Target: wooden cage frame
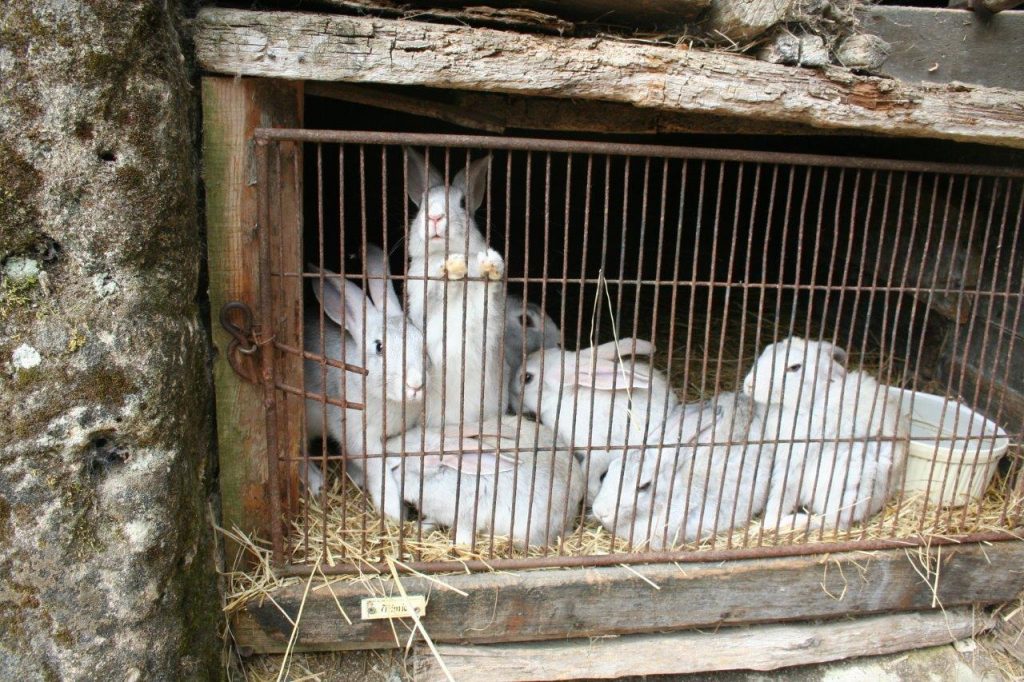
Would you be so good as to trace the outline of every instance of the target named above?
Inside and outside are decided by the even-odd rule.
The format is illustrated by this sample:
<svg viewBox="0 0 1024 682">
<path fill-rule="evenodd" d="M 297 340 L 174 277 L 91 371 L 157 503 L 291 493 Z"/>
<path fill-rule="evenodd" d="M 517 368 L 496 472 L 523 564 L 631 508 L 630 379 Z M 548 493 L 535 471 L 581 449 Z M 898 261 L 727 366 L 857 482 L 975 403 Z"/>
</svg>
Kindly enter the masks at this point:
<svg viewBox="0 0 1024 682">
<path fill-rule="evenodd" d="M 429 598 L 424 624 L 454 668 L 499 656 L 508 669 L 491 679 L 569 679 L 561 675 L 601 677 L 754 667 L 764 669 L 901 650 L 968 637 L 990 625 L 973 607 L 1010 601 L 1024 589 L 1024 543 L 995 532 L 988 543 L 731 561 L 578 568 L 445 576 L 446 588 L 421 576 L 402 577 L 403 589 Z M 315 46 L 301 45 L 310 16 L 206 9 L 200 15 L 197 42 L 200 65 L 210 74 L 202 78 L 203 142 L 211 308 L 215 316 L 231 300 L 255 306 L 259 295 L 255 131 L 259 127 L 302 128 L 305 93 L 356 101 L 374 96 L 372 87 L 294 80 L 319 77 L 337 81 L 442 85 L 434 80 L 443 67 L 432 60 L 429 79 L 413 74 L 414 65 L 346 70 L 343 51 L 332 55 L 337 67 L 318 76 Z M 902 115 L 889 96 L 851 74 L 845 84 L 827 78 L 815 85 L 805 73 L 789 76 L 799 98 L 832 103 L 799 122 L 782 114 L 769 119 L 743 104 L 721 102 L 705 105 L 703 111 L 727 115 L 713 119 L 685 101 L 685 83 L 672 104 L 655 105 L 613 84 L 617 73 L 607 72 L 597 91 L 568 86 L 558 97 L 584 97 L 605 115 L 580 117 L 566 99 L 506 100 L 501 108 L 436 106 L 430 114 L 496 132 L 522 121 L 559 121 L 563 129 L 609 132 L 594 122 L 620 120 L 624 131 L 744 130 L 748 132 L 808 132 L 807 124 L 828 126 L 844 116 L 849 127 L 869 132 L 888 125 L 894 134 L 933 136 L 1024 147 L 1024 115 L 1018 94 L 983 87 L 964 92 L 897 84 L 926 105 Z M 329 590 L 307 591 L 302 583 L 277 591 L 274 604 L 253 602 L 232 616 L 231 631 L 244 652 L 284 653 L 292 637 L 292 617 L 303 607 L 301 628 L 291 645 L 294 652 L 396 647 L 394 625 L 386 620 L 359 621 L 360 601 L 367 596 L 364 584 L 335 582 Z M 223 524 L 263 535 L 275 518 L 268 504 L 267 419 L 260 385 L 245 381 L 230 365 L 228 350 L 232 338 L 217 322 L 213 326 Z M 270 35 L 288 34 L 281 58 L 259 61 L 225 38 L 226 27 L 247 23 Z M 343 29 L 368 41 L 375 33 L 406 30 L 379 19 L 325 18 L 336 40 Z M 453 71 L 462 101 L 486 102 L 489 96 L 479 74 Z M 436 30 L 449 46 L 463 39 L 468 53 L 480 48 L 470 31 L 422 24 L 416 30 Z M 289 177 L 280 207 L 301 217 L 302 177 Z M 444 679 L 430 656 L 417 658 L 417 675 L 425 679 Z M 543 89 L 514 82 L 501 84 L 502 91 L 530 95 Z M 974 123 L 943 119 L 950 107 L 970 110 Z M 706 633 L 673 631 L 756 625 L 756 630 L 729 628 Z M 728 57 L 710 71 L 729 80 Z M 394 579 L 380 575 L 383 592 L 398 592 Z M 630 655 L 637 663 L 624 670 L 610 663 Z M 493 651 L 465 650 L 464 644 L 494 644 Z M 590 637 L 629 635 L 595 646 Z M 713 54 L 684 57 L 684 61 L 716 61 Z M 567 651 L 579 660 L 579 666 L 566 672 Z M 673 70 L 686 66 L 662 64 L 671 86 Z M 831 100 L 813 87 L 835 88 Z M 818 619 L 831 619 L 828 625 L 808 625 Z M 646 60 L 658 58 L 643 46 Z M 796 625 L 765 625 L 780 620 Z"/>
</svg>

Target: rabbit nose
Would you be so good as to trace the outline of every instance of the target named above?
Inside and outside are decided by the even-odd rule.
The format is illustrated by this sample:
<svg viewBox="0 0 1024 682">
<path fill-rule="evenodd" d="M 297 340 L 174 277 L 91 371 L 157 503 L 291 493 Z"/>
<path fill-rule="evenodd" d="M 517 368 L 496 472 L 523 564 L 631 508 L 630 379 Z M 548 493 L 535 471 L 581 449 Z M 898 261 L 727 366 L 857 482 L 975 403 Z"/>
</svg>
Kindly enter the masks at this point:
<svg viewBox="0 0 1024 682">
<path fill-rule="evenodd" d="M 423 382 L 421 377 L 409 377 L 406 381 L 406 386 L 410 389 L 414 391 L 420 390 L 423 386 Z"/>
</svg>

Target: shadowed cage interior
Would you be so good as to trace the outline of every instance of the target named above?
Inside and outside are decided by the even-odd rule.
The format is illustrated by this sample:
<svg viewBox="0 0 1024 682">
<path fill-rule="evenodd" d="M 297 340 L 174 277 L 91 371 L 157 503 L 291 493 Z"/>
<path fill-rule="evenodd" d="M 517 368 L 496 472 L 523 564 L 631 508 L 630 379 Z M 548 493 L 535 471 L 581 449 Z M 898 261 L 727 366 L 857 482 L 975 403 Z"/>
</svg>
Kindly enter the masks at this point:
<svg viewBox="0 0 1024 682">
<path fill-rule="evenodd" d="M 938 537 L 980 538 L 1016 527 L 1020 513 L 1021 361 L 1024 197 L 1022 174 L 1007 169 L 622 144 L 433 135 L 261 130 L 260 173 L 264 320 L 270 320 L 274 352 L 268 355 L 270 468 L 275 473 L 275 558 L 297 566 L 322 558 L 325 571 L 352 572 L 391 557 L 419 570 L 595 564 L 640 560 L 759 556 L 926 543 Z M 587 363 L 556 360 L 560 380 L 539 389 L 557 395 L 559 421 L 591 413 L 583 401 L 640 390 L 636 363 L 663 373 L 682 410 L 744 390 L 744 380 L 765 347 L 796 335 L 844 349 L 843 372 L 859 370 L 886 386 L 946 396 L 983 415 L 1006 431 L 1010 444 L 983 496 L 955 507 L 934 502 L 933 485 L 944 491 L 983 474 L 982 453 L 999 439 L 991 429 L 967 435 L 966 465 L 951 468 L 922 491 L 908 491 L 902 466 L 883 477 L 891 488 L 879 510 L 843 528 L 813 525 L 813 500 L 801 500 L 790 520 L 768 523 L 747 496 L 735 493 L 729 507 L 699 513 L 695 537 L 672 536 L 664 527 L 657 548 L 636 524 L 624 533 L 617 525 L 622 506 L 634 507 L 641 493 L 620 482 L 614 523 L 604 523 L 538 476 L 539 462 L 565 462 L 565 475 L 587 482 L 594 449 L 679 470 L 680 461 L 700 457 L 682 423 L 673 433 L 668 400 L 626 418 L 642 441 L 609 446 L 612 421 L 590 420 L 584 442 L 527 440 L 532 421 L 514 388 L 502 403 L 505 421 L 453 419 L 427 427 L 429 399 L 386 401 L 391 440 L 375 446 L 368 402 L 390 382 L 408 382 L 409 357 L 418 356 L 426 377 L 470 376 L 477 356 L 497 350 L 497 372 L 457 389 L 462 414 L 526 381 L 524 371 L 507 365 L 508 346 L 528 345 L 525 335 L 510 344 L 505 330 L 484 323 L 491 305 L 505 321 L 510 294 L 536 304 L 557 324 L 566 358 L 577 350 L 634 337 L 654 343 L 650 358 L 617 350 L 611 389 L 576 390 Z M 421 154 L 448 196 L 478 166 L 480 202 L 442 200 L 449 222 L 471 219 L 504 265 L 499 277 L 476 276 L 470 238 L 449 234 L 440 245 L 408 238 L 419 208 L 410 189 L 431 184 L 429 174 L 408 161 Z M 723 470 L 740 470 L 754 458 L 770 458 L 766 473 L 800 447 L 842 448 L 843 435 L 781 436 L 776 424 L 737 432 L 734 415 L 710 426 L 697 419 L 698 445 L 724 449 Z M 513 515 L 526 515 L 533 530 L 551 522 L 550 507 L 561 504 L 569 520 L 562 528 L 519 543 L 478 519 L 495 517 L 507 500 L 499 489 L 504 476 L 512 480 Z M 718 487 L 748 485 L 692 464 L 686 475 L 671 476 L 662 519 Z M 824 454 L 791 470 L 803 482 L 855 476 Z M 455 477 L 455 494 L 431 500 L 427 470 Z M 332 283 L 357 297 L 331 315 L 326 299 Z M 447 310 L 448 292 L 473 288 L 483 299 Z M 378 500 L 397 492 L 406 520 L 390 519 Z M 438 350 L 423 331 L 437 311 L 444 317 Z M 372 460 L 387 461 L 377 490 L 370 491 L 367 472 Z M 302 179 L 302 212 L 289 211 L 284 198 Z M 326 340 L 332 327 L 351 350 L 332 355 Z M 398 297 L 374 300 L 374 281 L 391 284 Z M 374 245 L 386 252 L 387 273 L 373 270 Z M 452 254 L 464 256 L 470 272 L 452 274 Z M 438 522 L 432 504 L 453 510 L 454 522 Z M 412 314 L 411 295 L 424 297 L 420 320 Z M 876 437 L 906 447 L 906 432 Z M 379 307 L 384 331 L 372 330 L 369 318 Z M 459 538 L 458 523 L 476 523 L 476 532 Z M 380 347 L 396 337 L 402 341 L 397 355 Z M 427 261 L 427 275 L 413 273 L 417 256 Z M 440 308 L 427 301 L 427 291 L 442 292 Z M 310 470 L 322 473 L 323 485 L 310 485 Z M 579 467 L 556 456 L 572 450 Z M 936 463 L 944 438 L 933 436 Z M 310 372 L 320 375 L 319 389 L 311 390 Z"/>
</svg>

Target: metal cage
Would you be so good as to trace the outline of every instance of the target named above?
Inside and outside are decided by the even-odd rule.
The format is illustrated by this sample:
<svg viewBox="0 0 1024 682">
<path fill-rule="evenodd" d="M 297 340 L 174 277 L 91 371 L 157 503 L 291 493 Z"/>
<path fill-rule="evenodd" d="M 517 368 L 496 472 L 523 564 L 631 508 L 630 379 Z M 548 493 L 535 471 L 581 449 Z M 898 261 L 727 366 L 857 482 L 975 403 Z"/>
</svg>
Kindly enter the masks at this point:
<svg viewBox="0 0 1024 682">
<path fill-rule="evenodd" d="M 326 572 L 355 572 L 389 558 L 418 571 L 571 566 L 759 557 L 1011 538 L 1021 510 L 1021 338 L 1023 281 L 1024 172 L 1005 168 L 596 142 L 411 134 L 262 129 L 256 131 L 260 212 L 260 331 L 267 426 L 274 557 L 287 574 L 321 557 Z M 758 373 L 743 381 L 766 347 L 794 336 L 821 342 L 782 369 L 825 391 L 788 410 L 758 401 Z M 538 380 L 523 356 L 544 316 L 509 316 L 511 295 L 533 303 L 557 325 L 560 348 L 538 354 L 543 381 L 537 400 L 554 414 L 525 415 L 526 383 Z M 883 412 L 896 400 L 897 426 L 864 426 L 843 407 L 869 380 L 879 381 Z M 596 519 L 578 489 L 608 485 L 593 470 L 600 457 L 618 470 L 612 521 Z M 913 493 L 904 464 L 911 441 L 932 448 L 930 478 Z M 763 509 L 780 477 L 798 477 L 796 502 L 767 522 Z M 923 392 L 946 398 L 930 438 L 912 431 Z M 429 186 L 422 224 L 445 234 L 406 238 L 422 207 L 409 198 Z M 876 508 L 853 516 L 869 480 Z M 942 454 L 952 446 L 964 455 L 961 465 L 944 468 Z M 985 489 L 978 499 L 947 497 L 965 485 Z M 395 498 L 407 521 L 393 522 L 385 509 Z M 576 351 L 618 339 L 613 353 Z M 377 394 L 384 396 L 380 439 L 375 424 Z M 510 542 L 497 527 L 500 513 L 509 513 Z M 1006 446 L 1004 456 L 986 468 L 984 454 Z M 598 400 L 612 405 L 609 418 L 594 418 Z M 460 233 L 458 224 L 472 218 L 480 234 Z M 952 436 L 974 414 L 981 427 Z M 843 497 L 856 479 L 862 487 L 851 504 Z M 479 254 L 480 236 L 499 258 Z M 641 513 L 641 494 L 660 501 Z M 617 419 L 624 419 L 626 436 L 616 442 Z M 384 248 L 383 270 L 371 244 Z M 286 196 L 304 208 L 288 210 Z"/>
</svg>

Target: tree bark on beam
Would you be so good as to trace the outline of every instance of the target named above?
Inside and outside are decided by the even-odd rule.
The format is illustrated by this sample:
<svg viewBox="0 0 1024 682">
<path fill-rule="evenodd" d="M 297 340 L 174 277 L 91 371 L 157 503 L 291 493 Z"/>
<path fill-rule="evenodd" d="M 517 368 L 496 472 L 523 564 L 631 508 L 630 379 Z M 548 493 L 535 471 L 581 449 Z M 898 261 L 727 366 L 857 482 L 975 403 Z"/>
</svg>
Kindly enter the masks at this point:
<svg viewBox="0 0 1024 682">
<path fill-rule="evenodd" d="M 627 43 L 613 40 L 564 38 L 384 19 L 210 8 L 198 13 L 195 42 L 201 68 L 218 73 L 288 79 L 412 85 L 630 103 L 638 107 L 731 116 L 897 136 L 939 138 L 1024 148 L 1024 92 L 959 85 L 914 85 L 880 78 L 856 75 L 842 69 L 808 70 L 759 62 L 741 55 Z"/>
</svg>

